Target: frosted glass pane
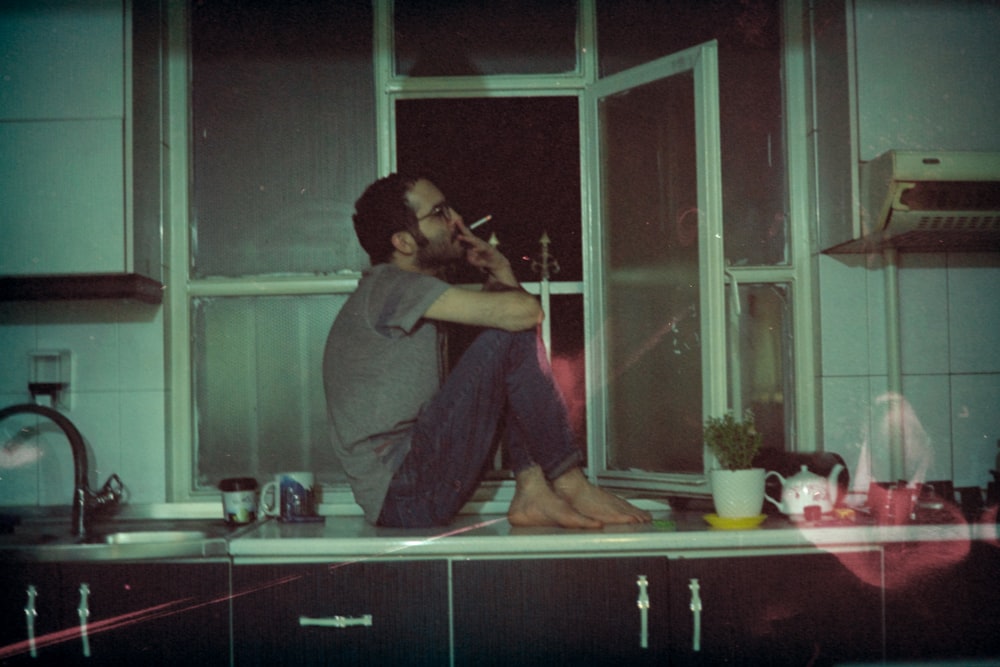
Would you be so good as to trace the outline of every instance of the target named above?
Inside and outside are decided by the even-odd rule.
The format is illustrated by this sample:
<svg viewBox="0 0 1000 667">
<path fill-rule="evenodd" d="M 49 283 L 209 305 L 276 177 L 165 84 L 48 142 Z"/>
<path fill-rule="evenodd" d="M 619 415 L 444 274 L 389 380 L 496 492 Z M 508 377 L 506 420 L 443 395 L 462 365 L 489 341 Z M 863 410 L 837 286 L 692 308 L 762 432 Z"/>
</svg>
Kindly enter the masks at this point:
<svg viewBox="0 0 1000 667">
<path fill-rule="evenodd" d="M 328 331 L 347 295 L 298 297 L 235 297 L 195 299 L 193 316 L 194 343 L 197 486 L 210 489 L 223 477 L 252 476 L 262 481 L 282 470 L 313 470 L 323 483 L 347 481 L 331 447 L 321 372 L 323 351 Z"/>
<path fill-rule="evenodd" d="M 194 168 L 192 226 L 193 275 L 197 277 L 295 273 L 326 273 L 364 268 L 368 260 L 355 239 L 351 221 L 354 200 L 376 176 L 371 7 L 368 1 L 321 3 L 298 0 L 276 3 L 197 2 L 192 6 L 193 126 Z"/>
<path fill-rule="evenodd" d="M 603 222 L 605 227 L 607 303 L 609 425 L 608 464 L 609 469 L 638 469 L 660 472 L 702 472 L 701 417 L 702 413 L 698 243 L 697 182 L 693 77 L 689 71 L 600 100 L 600 113 L 603 178 Z"/>
<path fill-rule="evenodd" d="M 756 425 L 763 437 L 763 446 L 782 450 L 787 449 L 787 433 L 791 418 L 790 411 L 793 405 L 791 288 L 783 284 L 750 284 L 739 286 L 740 308 L 737 333 L 730 328 L 729 346 L 738 345 L 737 357 L 730 359 L 731 386 L 740 386 L 739 401 L 729 401 L 737 410 L 748 409 L 753 410 Z M 799 447 L 809 449 L 813 443 L 798 443 Z M 727 289 L 727 298 L 732 294 Z"/>
</svg>

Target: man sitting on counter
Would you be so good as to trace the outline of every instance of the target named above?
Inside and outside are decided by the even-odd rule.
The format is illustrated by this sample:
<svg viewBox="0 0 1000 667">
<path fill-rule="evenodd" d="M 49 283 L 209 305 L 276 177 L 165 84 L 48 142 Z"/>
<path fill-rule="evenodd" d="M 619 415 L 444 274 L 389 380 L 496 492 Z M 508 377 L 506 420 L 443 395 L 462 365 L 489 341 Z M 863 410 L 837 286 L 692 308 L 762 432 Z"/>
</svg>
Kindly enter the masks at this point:
<svg viewBox="0 0 1000 667">
<path fill-rule="evenodd" d="M 565 404 L 554 381 L 537 329 L 544 314 L 537 299 L 521 288 L 506 257 L 472 232 L 434 184 L 425 178 L 392 174 L 370 185 L 355 204 L 354 229 L 372 264 L 342 308 L 330 330 L 324 353 L 323 378 L 334 449 L 348 476 L 352 490 L 369 523 L 394 527 L 428 527 L 448 524 L 475 491 L 502 419 L 507 427 L 507 455 L 516 480 L 516 491 L 508 510 L 508 520 L 515 526 L 552 526 L 595 529 L 607 524 L 649 522 L 650 514 L 589 482 L 581 470 L 581 456 L 569 426 Z M 456 365 L 447 374 L 442 322 L 484 328 Z M 447 268 L 465 261 L 487 276 L 481 292 L 454 286 L 442 279 Z"/>
</svg>

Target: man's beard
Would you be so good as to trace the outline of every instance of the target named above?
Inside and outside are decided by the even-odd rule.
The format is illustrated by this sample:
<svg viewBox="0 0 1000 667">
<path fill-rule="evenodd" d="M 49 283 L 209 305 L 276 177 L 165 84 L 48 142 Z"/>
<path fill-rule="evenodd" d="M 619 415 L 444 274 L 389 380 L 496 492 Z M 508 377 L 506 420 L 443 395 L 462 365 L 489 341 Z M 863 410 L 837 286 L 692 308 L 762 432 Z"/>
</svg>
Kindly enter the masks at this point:
<svg viewBox="0 0 1000 667">
<path fill-rule="evenodd" d="M 432 241 L 423 236 L 422 242 L 418 241 L 416 260 L 419 267 L 425 270 L 441 271 L 456 264 L 465 257 L 465 251 L 461 245 L 454 242 L 457 234 L 443 239 Z"/>
</svg>

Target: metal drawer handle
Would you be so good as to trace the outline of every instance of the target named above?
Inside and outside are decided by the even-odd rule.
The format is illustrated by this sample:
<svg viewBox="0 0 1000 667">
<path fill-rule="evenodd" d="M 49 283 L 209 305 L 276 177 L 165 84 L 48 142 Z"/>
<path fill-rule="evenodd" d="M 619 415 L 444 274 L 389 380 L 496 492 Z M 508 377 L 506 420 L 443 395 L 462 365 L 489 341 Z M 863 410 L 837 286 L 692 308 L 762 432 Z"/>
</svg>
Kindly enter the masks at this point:
<svg viewBox="0 0 1000 667">
<path fill-rule="evenodd" d="M 35 586 L 29 585 L 27 589 L 27 599 L 24 611 L 26 616 L 27 630 L 27 637 L 30 649 L 30 656 L 37 659 L 37 650 L 35 636 L 35 621 L 38 615 L 35 603 L 37 595 L 37 590 Z"/>
<path fill-rule="evenodd" d="M 336 628 L 343 628 L 355 626 L 360 626 L 371 627 L 373 624 L 373 616 L 370 614 L 366 614 L 358 617 L 336 616 L 324 618 L 313 618 L 300 616 L 299 621 L 300 626 L 306 626 Z"/>
<path fill-rule="evenodd" d="M 637 585 L 639 589 L 637 604 L 640 615 L 640 648 L 644 649 L 648 648 L 648 614 L 650 607 L 650 602 L 648 592 L 648 581 L 646 575 L 639 575 L 637 581 Z"/>
<path fill-rule="evenodd" d="M 79 590 L 80 594 L 80 601 L 77 612 L 79 617 L 82 647 L 82 655 L 85 657 L 91 657 L 91 653 L 88 632 L 88 620 L 90 613 L 88 603 L 88 598 L 90 591 L 88 584 L 82 583 Z"/>
<path fill-rule="evenodd" d="M 699 653 L 701 642 L 701 621 L 702 603 L 699 592 L 700 588 L 699 580 L 695 578 L 691 578 L 689 585 L 691 592 L 690 609 L 693 616 L 693 627 L 692 650 Z"/>
</svg>

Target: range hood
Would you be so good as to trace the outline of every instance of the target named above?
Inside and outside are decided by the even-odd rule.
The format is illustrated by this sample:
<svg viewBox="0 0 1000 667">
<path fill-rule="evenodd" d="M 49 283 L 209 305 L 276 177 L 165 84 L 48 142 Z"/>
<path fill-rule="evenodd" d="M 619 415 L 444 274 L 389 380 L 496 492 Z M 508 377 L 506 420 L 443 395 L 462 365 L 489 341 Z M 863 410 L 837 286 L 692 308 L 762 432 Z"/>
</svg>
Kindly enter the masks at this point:
<svg viewBox="0 0 1000 667">
<path fill-rule="evenodd" d="M 887 246 L 901 251 L 922 252 L 946 251 L 955 252 L 1000 252 L 1000 153 L 986 152 L 889 151 L 862 165 L 860 172 L 860 224 L 854 239 L 826 250 L 831 253 L 852 253 L 877 251 Z"/>
</svg>

